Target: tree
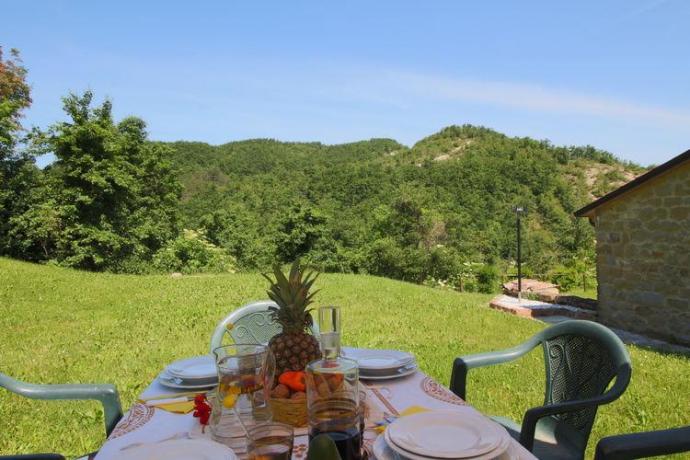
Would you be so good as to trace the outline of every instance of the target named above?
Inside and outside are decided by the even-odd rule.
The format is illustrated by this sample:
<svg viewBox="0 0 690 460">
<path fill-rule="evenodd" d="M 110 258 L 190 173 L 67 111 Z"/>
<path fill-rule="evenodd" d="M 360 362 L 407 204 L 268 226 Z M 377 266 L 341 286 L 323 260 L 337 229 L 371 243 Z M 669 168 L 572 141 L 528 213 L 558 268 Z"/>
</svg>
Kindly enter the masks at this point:
<svg viewBox="0 0 690 460">
<path fill-rule="evenodd" d="M 8 236 L 10 217 L 27 209 L 25 195 L 32 187 L 36 178 L 36 170 L 31 157 L 24 152 L 18 152 L 17 147 L 22 140 L 21 135 L 23 128 L 20 121 L 24 110 L 31 105 L 30 88 L 26 81 L 27 70 L 23 66 L 18 52 L 15 48 L 10 51 L 10 59 L 4 61 L 2 47 L 0 47 L 0 253 L 6 253 L 10 252 Z"/>
<path fill-rule="evenodd" d="M 20 122 L 23 110 L 29 107 L 32 101 L 30 95 L 30 88 L 26 82 L 27 71 L 23 66 L 18 50 L 14 49 L 10 51 L 10 60 L 4 60 L 2 48 L 0 45 L 0 160 L 4 160 L 12 156 L 17 142 L 16 134 L 23 128 Z"/>
<path fill-rule="evenodd" d="M 255 220 L 254 216 L 240 203 L 230 202 L 223 208 L 214 211 L 203 216 L 199 221 L 207 239 L 212 243 L 223 248 L 236 259 L 238 266 L 243 269 L 265 269 L 271 267 L 275 259 L 275 242 L 271 240 L 271 235 L 266 233 L 266 226 L 260 221 Z"/>
<path fill-rule="evenodd" d="M 27 239 L 22 246 L 26 248 L 39 247 L 44 251 L 25 258 L 54 259 L 64 265 L 94 270 L 110 269 L 120 270 L 132 260 L 147 260 L 167 242 L 178 234 L 178 204 L 180 186 L 167 159 L 168 149 L 162 145 L 147 142 L 144 121 L 133 117 L 126 118 L 116 124 L 112 118 L 112 104 L 107 100 L 95 109 L 91 107 L 93 94 L 89 90 L 80 96 L 71 95 L 63 99 L 64 109 L 72 121 L 55 124 L 35 139 L 34 148 L 40 152 L 53 152 L 58 160 L 45 171 L 46 178 L 40 201 L 41 206 L 14 217 L 15 233 Z"/>
<path fill-rule="evenodd" d="M 62 231 L 63 208 L 57 205 L 54 199 L 46 195 L 50 188 L 44 185 L 35 187 L 28 195 L 27 200 L 31 205 L 26 207 L 25 211 L 10 218 L 7 245 L 8 253 L 26 260 L 38 261 L 51 259 Z M 36 181 L 37 185 L 43 177 L 39 176 Z"/>
<path fill-rule="evenodd" d="M 282 262 L 291 262 L 309 252 L 323 235 L 327 220 L 325 216 L 317 209 L 311 207 L 311 206 L 298 204 L 290 208 L 279 224 L 279 231 L 277 241 L 278 256 Z"/>
</svg>

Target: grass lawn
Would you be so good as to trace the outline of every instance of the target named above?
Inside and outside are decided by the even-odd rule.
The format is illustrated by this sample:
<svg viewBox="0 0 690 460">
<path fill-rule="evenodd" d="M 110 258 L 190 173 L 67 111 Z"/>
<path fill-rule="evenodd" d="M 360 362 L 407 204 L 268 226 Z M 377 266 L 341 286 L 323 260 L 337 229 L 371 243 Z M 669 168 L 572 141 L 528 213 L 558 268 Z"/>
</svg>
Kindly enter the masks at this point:
<svg viewBox="0 0 690 460">
<path fill-rule="evenodd" d="M 207 352 L 210 335 L 218 320 L 234 308 L 253 299 L 265 298 L 265 281 L 256 274 L 244 274 L 174 278 L 163 276 L 130 276 L 86 273 L 0 259 L 0 372 L 34 383 L 112 382 L 117 385 L 126 408 L 167 363 L 179 358 Z M 334 304 L 343 306 L 344 343 L 352 346 L 398 348 L 416 353 L 422 369 L 447 386 L 452 360 L 458 355 L 508 347 L 520 342 L 544 326 L 540 323 L 486 309 L 490 296 L 445 291 L 369 276 L 323 275 L 317 283 L 322 290 L 316 304 Z M 590 451 L 602 435 L 690 424 L 690 359 L 630 347 L 634 367 L 632 383 L 627 393 L 618 401 L 600 410 L 590 444 Z M 27 400 L 0 389 L 0 453 L 59 452 L 73 456 L 97 449 L 103 441 L 101 407 L 96 403 L 48 402 Z M 544 376 L 540 349 L 518 362 L 471 372 L 467 399 L 482 411 L 521 419 L 525 409 L 543 402 Z"/>
<path fill-rule="evenodd" d="M 560 294 L 563 295 L 569 295 L 578 296 L 584 298 L 592 299 L 596 300 L 598 295 L 596 287 L 590 287 L 589 286 L 587 290 L 583 290 L 582 287 L 576 287 L 568 291 Z"/>
</svg>

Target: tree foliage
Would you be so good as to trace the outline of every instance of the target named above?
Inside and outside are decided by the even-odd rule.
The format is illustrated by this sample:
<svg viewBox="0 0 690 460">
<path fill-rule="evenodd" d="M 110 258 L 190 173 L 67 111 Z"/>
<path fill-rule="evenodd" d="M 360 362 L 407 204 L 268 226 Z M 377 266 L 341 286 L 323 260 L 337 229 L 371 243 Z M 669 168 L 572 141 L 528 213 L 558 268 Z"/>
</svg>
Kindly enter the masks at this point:
<svg viewBox="0 0 690 460">
<path fill-rule="evenodd" d="M 497 284 L 492 266 L 507 270 L 515 257 L 515 205 L 527 206 L 529 212 L 523 221 L 525 270 L 544 275 L 555 267 L 571 264 L 575 253 L 593 253 L 593 231 L 586 221 L 574 218 L 573 211 L 592 200 L 583 172 L 598 165 L 623 165 L 610 154 L 592 148 L 556 147 L 545 141 L 509 137 L 486 128 L 466 125 L 448 127 L 408 148 L 392 140 L 377 139 L 349 144 L 287 143 L 266 139 L 235 142 L 215 147 L 206 144 L 179 142 L 171 144 L 174 162 L 181 168 L 184 188 L 182 209 L 184 224 L 190 228 L 206 228 L 211 241 L 229 250 L 243 269 L 267 268 L 275 261 L 286 264 L 299 257 L 322 270 L 369 273 L 417 282 L 430 278 L 461 283 L 482 271 L 482 290 Z"/>
<path fill-rule="evenodd" d="M 23 129 L 21 119 L 24 110 L 29 107 L 32 101 L 30 95 L 30 88 L 26 80 L 27 71 L 24 67 L 17 50 L 11 49 L 9 59 L 4 58 L 2 47 L 0 45 L 0 253 L 7 250 L 7 242 L 10 217 L 26 210 L 27 206 L 25 198 L 36 179 L 36 170 L 29 155 L 17 148 L 23 139 Z"/>
<path fill-rule="evenodd" d="M 3 50 L 0 45 L 0 161 L 13 155 L 17 139 L 16 135 L 22 128 L 20 121 L 23 110 L 29 107 L 32 101 L 30 95 L 30 88 L 26 80 L 27 71 L 22 62 L 17 49 L 10 50 L 10 59 L 4 59 Z"/>
<path fill-rule="evenodd" d="M 234 258 L 221 248 L 208 241 L 203 233 L 192 230 L 185 230 L 181 236 L 171 240 L 154 255 L 153 266 L 156 270 L 166 272 L 180 272 L 185 274 L 202 273 L 223 273 L 234 272 L 236 268 Z"/>
<path fill-rule="evenodd" d="M 165 243 L 178 235 L 178 202 L 180 187 L 167 156 L 169 152 L 164 146 L 147 142 L 144 121 L 130 116 L 115 124 L 112 117 L 112 104 L 108 101 L 92 108 L 93 93 L 87 91 L 79 96 L 73 94 L 63 99 L 64 109 L 71 121 L 58 123 L 34 137 L 33 150 L 39 153 L 52 152 L 58 160 L 42 172 L 28 198 L 32 206 L 10 218 L 9 244 L 11 253 L 30 260 L 51 260 L 67 266 L 93 270 L 117 269 L 128 259 L 149 260 Z"/>
</svg>

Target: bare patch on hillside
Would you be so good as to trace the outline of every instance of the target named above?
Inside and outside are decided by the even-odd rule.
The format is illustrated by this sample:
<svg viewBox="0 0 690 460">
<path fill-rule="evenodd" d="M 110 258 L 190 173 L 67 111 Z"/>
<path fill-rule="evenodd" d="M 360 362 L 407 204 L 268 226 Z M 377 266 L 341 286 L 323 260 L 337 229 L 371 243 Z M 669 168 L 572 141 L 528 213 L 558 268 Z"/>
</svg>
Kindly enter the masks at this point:
<svg viewBox="0 0 690 460">
<path fill-rule="evenodd" d="M 455 148 L 452 149 L 450 153 L 453 154 L 461 152 L 474 142 L 474 140 L 472 139 L 460 139 L 458 143 Z"/>
<path fill-rule="evenodd" d="M 591 199 L 596 199 L 601 197 L 630 181 L 634 179 L 637 175 L 620 165 L 608 165 L 599 163 L 595 163 L 590 165 L 585 169 L 584 174 L 587 187 Z"/>
<path fill-rule="evenodd" d="M 440 155 L 434 157 L 433 160 L 438 162 L 442 161 L 446 161 L 456 157 L 460 156 L 467 147 L 475 141 L 472 139 L 456 139 L 453 143 L 450 149 L 446 151 Z"/>
</svg>

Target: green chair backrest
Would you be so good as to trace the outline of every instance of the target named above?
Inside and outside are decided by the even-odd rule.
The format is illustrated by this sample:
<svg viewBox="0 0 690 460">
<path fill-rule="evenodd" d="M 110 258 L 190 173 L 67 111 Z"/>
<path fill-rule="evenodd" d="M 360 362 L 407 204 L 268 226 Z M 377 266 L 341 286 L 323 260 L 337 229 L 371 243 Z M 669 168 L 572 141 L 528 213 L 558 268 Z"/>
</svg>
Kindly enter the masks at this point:
<svg viewBox="0 0 690 460">
<path fill-rule="evenodd" d="M 616 383 L 609 392 L 614 399 L 620 396 L 628 385 L 631 374 L 631 362 L 627 349 L 620 339 L 609 329 L 595 322 L 574 320 L 560 323 L 545 329 L 533 337 L 531 341 L 540 342 L 543 347 L 546 370 L 545 405 L 591 398 L 604 394 L 612 381 L 616 378 Z M 586 409 L 554 416 L 558 423 L 566 425 L 580 434 L 580 440 L 586 445 L 597 411 L 597 405 Z"/>
<path fill-rule="evenodd" d="M 211 353 L 216 348 L 222 345 L 223 338 L 226 333 L 230 335 L 234 343 L 241 344 L 263 344 L 268 343 L 271 338 L 282 330 L 279 324 L 273 321 L 269 307 L 276 307 L 275 302 L 268 300 L 249 303 L 232 312 L 221 321 L 216 328 L 211 339 L 210 348 Z M 315 323 L 312 327 L 312 333 L 318 337 L 318 328 Z M 230 323 L 233 326 L 228 330 Z"/>
</svg>

